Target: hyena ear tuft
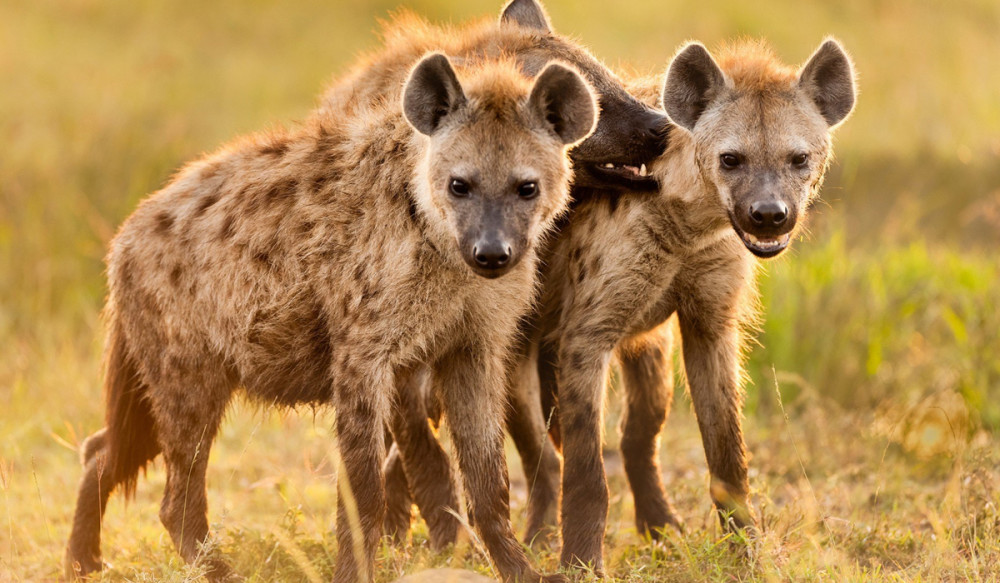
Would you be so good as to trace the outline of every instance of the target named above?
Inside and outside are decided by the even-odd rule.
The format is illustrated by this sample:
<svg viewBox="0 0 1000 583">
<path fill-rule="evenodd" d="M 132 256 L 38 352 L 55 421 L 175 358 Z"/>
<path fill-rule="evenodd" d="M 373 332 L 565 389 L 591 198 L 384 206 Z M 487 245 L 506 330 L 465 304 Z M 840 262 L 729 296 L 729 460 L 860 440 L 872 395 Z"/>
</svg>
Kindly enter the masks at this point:
<svg viewBox="0 0 1000 583">
<path fill-rule="evenodd" d="M 586 138 L 595 128 L 598 116 L 598 104 L 593 90 L 580 74 L 570 67 L 557 63 L 551 63 L 540 73 L 535 81 L 529 97 L 529 106 L 535 109 L 564 144 L 574 144 Z"/>
<path fill-rule="evenodd" d="M 537 0 L 512 0 L 503 10 L 500 19 L 501 23 L 512 24 L 526 28 L 536 30 L 545 33 L 550 33 L 552 29 L 544 9 Z"/>
<path fill-rule="evenodd" d="M 854 70 L 850 58 L 838 42 L 829 38 L 814 53 L 799 74 L 798 85 L 816 105 L 831 128 L 843 121 L 853 109 L 856 97 Z"/>
<path fill-rule="evenodd" d="M 680 50 L 669 65 L 663 92 L 663 103 L 667 114 L 674 123 L 691 131 L 707 107 L 725 85 L 725 76 L 705 47 L 699 43 L 690 43 Z"/>
<path fill-rule="evenodd" d="M 465 103 L 466 99 L 460 83 L 450 62 L 446 56 L 440 53 L 434 53 L 425 57 L 415 66 L 405 84 L 403 91 L 403 112 L 408 122 L 420 133 L 430 136 L 439 128 L 444 118 Z"/>
</svg>

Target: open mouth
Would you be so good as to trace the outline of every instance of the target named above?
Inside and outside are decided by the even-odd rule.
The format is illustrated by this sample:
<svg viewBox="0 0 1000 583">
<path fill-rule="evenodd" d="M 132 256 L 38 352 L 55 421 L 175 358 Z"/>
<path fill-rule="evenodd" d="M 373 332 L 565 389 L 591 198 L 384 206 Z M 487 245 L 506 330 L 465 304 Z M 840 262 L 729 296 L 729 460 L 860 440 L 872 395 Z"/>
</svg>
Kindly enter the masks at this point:
<svg viewBox="0 0 1000 583">
<path fill-rule="evenodd" d="M 611 173 L 615 175 L 627 178 L 641 179 L 648 178 L 648 172 L 645 164 L 641 164 L 637 166 L 621 163 L 606 162 L 602 164 L 597 164 L 596 167 L 599 171 L 606 173 Z"/>
<path fill-rule="evenodd" d="M 587 172 L 578 172 L 574 184 L 585 186 L 608 187 L 640 191 L 653 191 L 659 188 L 658 182 L 649 172 L 645 163 L 637 163 L 633 161 L 627 162 L 582 162 L 580 169 L 586 168 Z"/>
<path fill-rule="evenodd" d="M 770 258 L 776 256 L 786 249 L 790 241 L 791 233 L 770 237 L 759 237 L 741 230 L 733 224 L 734 228 L 741 238 L 744 245 L 756 256 L 762 258 Z"/>
</svg>

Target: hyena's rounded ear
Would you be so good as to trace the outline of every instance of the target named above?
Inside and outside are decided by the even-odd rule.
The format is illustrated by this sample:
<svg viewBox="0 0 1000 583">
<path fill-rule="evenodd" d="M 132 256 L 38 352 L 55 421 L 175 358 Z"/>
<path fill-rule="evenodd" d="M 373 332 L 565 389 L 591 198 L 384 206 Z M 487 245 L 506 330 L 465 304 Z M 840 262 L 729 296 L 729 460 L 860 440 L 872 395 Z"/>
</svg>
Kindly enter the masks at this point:
<svg viewBox="0 0 1000 583">
<path fill-rule="evenodd" d="M 501 14 L 500 21 L 503 24 L 511 24 L 549 34 L 552 30 L 549 20 L 541 3 L 536 0 L 513 0 L 507 4 Z"/>
<path fill-rule="evenodd" d="M 420 133 L 430 136 L 439 128 L 444 118 L 452 113 L 466 101 L 465 95 L 449 59 L 441 53 L 433 53 L 426 56 L 414 67 L 405 84 L 403 91 L 403 112 L 408 122 Z"/>
<path fill-rule="evenodd" d="M 725 76 L 703 44 L 692 42 L 681 48 L 668 67 L 663 93 L 663 105 L 672 122 L 692 132 L 695 124 L 711 102 L 725 86 Z"/>
<path fill-rule="evenodd" d="M 819 47 L 799 73 L 798 85 L 816 105 L 829 126 L 833 127 L 842 122 L 850 113 L 854 107 L 856 96 L 855 77 L 853 65 L 847 53 L 836 40 L 829 38 Z"/>
<path fill-rule="evenodd" d="M 559 63 L 551 63 L 537 76 L 531 91 L 528 102 L 560 140 L 565 144 L 575 144 L 590 135 L 596 126 L 599 109 L 595 94 L 588 82 L 575 69 Z"/>
</svg>

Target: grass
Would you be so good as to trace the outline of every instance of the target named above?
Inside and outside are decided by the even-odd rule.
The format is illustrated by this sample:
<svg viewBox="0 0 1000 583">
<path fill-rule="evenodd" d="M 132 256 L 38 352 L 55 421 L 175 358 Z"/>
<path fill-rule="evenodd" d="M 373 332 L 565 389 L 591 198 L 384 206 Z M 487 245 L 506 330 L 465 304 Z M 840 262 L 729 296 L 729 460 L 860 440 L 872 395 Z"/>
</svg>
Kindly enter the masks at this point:
<svg viewBox="0 0 1000 583">
<path fill-rule="evenodd" d="M 762 3 L 634 0 L 609 11 L 605 2 L 547 2 L 556 29 L 578 36 L 613 65 L 640 71 L 661 70 L 681 41 L 694 37 L 711 45 L 736 35 L 766 36 L 788 61 L 803 61 L 826 33 L 841 37 L 857 61 L 862 90 L 857 113 L 836 135 L 838 158 L 807 237 L 762 272 L 761 286 L 766 319 L 751 357 L 746 429 L 762 536 L 748 543 L 723 537 L 710 510 L 702 446 L 686 397 L 680 389 L 663 443 L 663 475 L 688 528 L 654 544 L 638 537 L 616 449 L 617 398 L 609 399 L 607 458 L 613 498 L 605 549 L 608 573 L 622 581 L 991 581 L 1000 579 L 1000 495 L 997 490 L 1000 417 L 1000 263 L 995 255 L 1000 233 L 1000 71 L 992 62 L 1000 50 L 1000 6 L 991 0 L 812 3 L 772 0 Z M 41 581 L 57 579 L 80 469 L 75 448 L 101 424 L 102 256 L 117 224 L 179 165 L 235 135 L 304 117 L 322 86 L 360 51 L 375 46 L 374 21 L 396 7 L 396 2 L 126 2 L 119 0 L 0 0 L 0 140 L 0 418 L 0 581 Z M 336 551 L 332 533 L 336 456 L 329 410 L 279 414 L 237 405 L 210 455 L 210 510 L 217 546 L 250 581 L 328 580 Z M 112 501 L 105 530 L 106 559 L 114 564 L 101 580 L 184 581 L 198 578 L 198 568 L 182 565 L 156 515 L 164 473 L 154 466 L 132 504 Z M 436 554 L 428 551 L 424 526 L 418 522 L 411 546 L 381 550 L 379 581 L 430 566 L 452 565 L 490 572 L 473 542 Z M 424 0 L 406 4 L 436 21 L 495 13 L 499 5 Z M 514 462 L 513 519 L 520 524 L 525 492 Z M 535 559 L 548 570 L 556 567 L 557 553 L 541 549 Z"/>
</svg>

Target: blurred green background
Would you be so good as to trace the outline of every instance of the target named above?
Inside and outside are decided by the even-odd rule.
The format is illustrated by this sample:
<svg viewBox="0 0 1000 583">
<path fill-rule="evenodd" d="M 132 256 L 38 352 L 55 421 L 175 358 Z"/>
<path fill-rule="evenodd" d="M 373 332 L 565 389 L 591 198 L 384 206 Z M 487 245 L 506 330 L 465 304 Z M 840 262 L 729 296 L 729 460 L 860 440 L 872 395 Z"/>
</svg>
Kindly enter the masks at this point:
<svg viewBox="0 0 1000 583">
<path fill-rule="evenodd" d="M 749 366 L 757 388 L 750 393 L 749 412 L 772 406 L 774 373 L 786 398 L 812 392 L 860 409 L 895 403 L 911 405 L 940 392 L 961 394 L 973 422 L 1000 428 L 1000 293 L 998 289 L 1000 226 L 1000 5 L 994 0 L 933 1 L 851 0 L 842 2 L 628 1 L 617 3 L 554 0 L 546 3 L 556 29 L 580 39 L 616 69 L 645 73 L 664 69 L 675 48 L 688 38 L 712 45 L 740 35 L 766 37 L 785 61 L 800 64 L 827 34 L 839 37 L 855 57 L 862 90 L 855 115 L 836 134 L 837 159 L 806 238 L 782 259 L 768 263 L 761 281 L 767 320 Z M 400 6 L 396 1 L 237 1 L 1 0 L 0 9 L 0 329 L 0 408 L 42 410 L 56 424 L 79 403 L 44 378 L 70 366 L 83 367 L 84 394 L 99 395 L 91 363 L 78 357 L 97 351 L 101 330 L 97 316 L 105 290 L 102 259 L 110 235 L 141 198 L 161 186 L 178 166 L 236 135 L 305 117 L 326 83 L 362 51 L 377 46 L 376 21 Z M 419 0 L 404 4 L 434 21 L 461 21 L 471 17 L 497 17 L 500 1 Z M 85 415 L 100 415 L 95 402 Z"/>
<path fill-rule="evenodd" d="M 798 563 L 809 580 L 818 560 L 838 564 L 829 553 L 843 553 L 846 571 L 897 567 L 929 555 L 919 542 L 930 524 L 941 542 L 949 532 L 955 554 L 936 554 L 936 568 L 963 570 L 983 526 L 964 498 L 941 515 L 958 526 L 946 528 L 931 511 L 953 491 L 938 482 L 916 491 L 910 478 L 942 460 L 955 459 L 947 484 L 967 484 L 960 452 L 990 450 L 1000 428 L 1000 71 L 1000 4 L 996 0 L 694 1 L 546 1 L 555 29 L 582 40 L 610 65 L 624 72 L 661 72 L 680 43 L 695 38 L 711 46 L 740 35 L 765 37 L 788 63 L 802 63 L 827 34 L 840 38 L 855 58 L 862 89 L 855 114 L 835 135 L 837 157 L 806 237 L 762 269 L 761 288 L 766 319 L 749 361 L 748 432 L 761 491 L 788 509 L 778 548 L 778 566 L 789 549 L 803 549 Z M 103 420 L 100 365 L 103 332 L 99 314 L 105 291 L 102 260 L 109 238 L 142 197 L 162 186 L 179 166 L 237 135 L 304 118 L 327 83 L 362 51 L 377 47 L 376 21 L 403 4 L 435 22 L 498 16 L 501 0 L 253 1 L 0 0 L 0 421 L 0 488 L 7 511 L 0 516 L 0 582 L 12 562 L 16 580 L 49 580 L 56 574 L 79 470 L 72 449 Z M 306 526 L 323 542 L 331 509 L 328 418 L 254 417 L 238 407 L 213 452 L 213 519 L 228 520 L 231 555 L 251 573 L 273 545 L 269 538 L 242 551 L 244 532 L 268 532 L 283 511 L 290 524 L 305 503 Z M 177 577 L 179 565 L 155 519 L 159 487 L 142 487 L 138 503 L 105 527 L 119 559 L 143 571 L 154 553 L 159 565 L 151 577 Z M 668 432 L 671 482 L 687 515 L 703 507 L 705 525 L 714 524 L 697 472 L 703 456 L 690 415 L 677 413 Z M 850 531 L 800 529 L 795 500 L 812 501 L 806 468 L 818 475 L 848 476 L 824 481 L 822 510 L 852 517 Z M 683 550 L 691 574 L 720 565 L 715 538 L 696 529 L 684 544 L 698 545 L 700 563 Z M 611 537 L 630 524 L 629 511 L 615 498 Z M 918 503 L 898 525 L 883 519 L 909 499 Z M 314 560 L 327 561 L 332 543 L 307 542 Z M 391 564 L 397 572 L 412 564 L 404 557 Z M 838 491 L 838 479 L 859 487 Z M 614 561 L 632 562 L 629 550 Z M 667 568 L 681 560 L 668 553 Z"/>
</svg>

